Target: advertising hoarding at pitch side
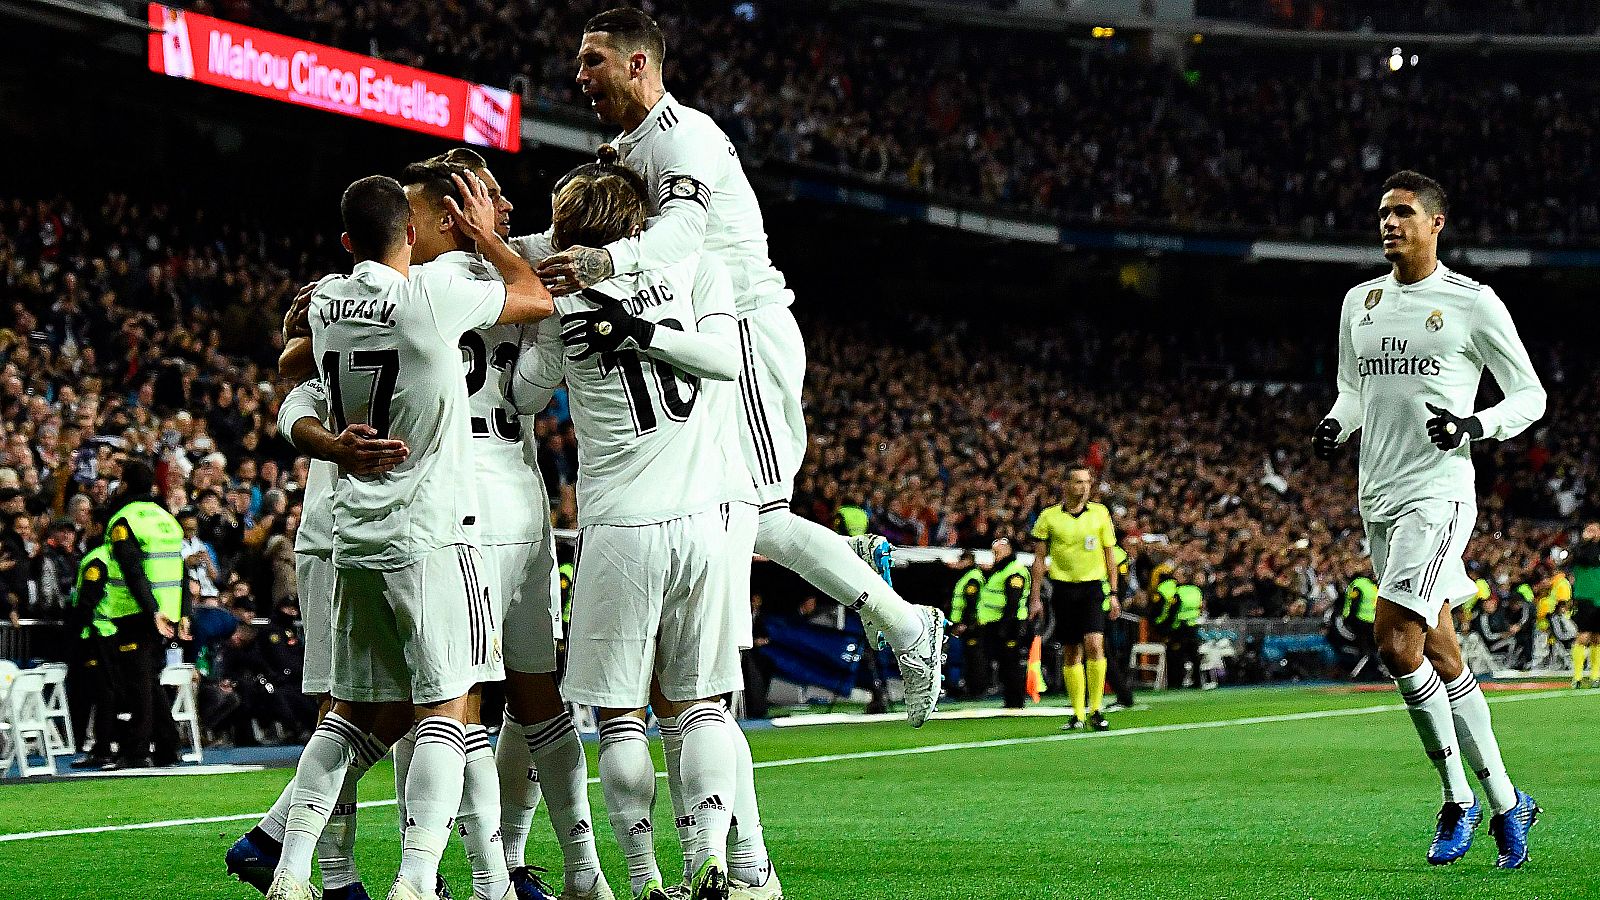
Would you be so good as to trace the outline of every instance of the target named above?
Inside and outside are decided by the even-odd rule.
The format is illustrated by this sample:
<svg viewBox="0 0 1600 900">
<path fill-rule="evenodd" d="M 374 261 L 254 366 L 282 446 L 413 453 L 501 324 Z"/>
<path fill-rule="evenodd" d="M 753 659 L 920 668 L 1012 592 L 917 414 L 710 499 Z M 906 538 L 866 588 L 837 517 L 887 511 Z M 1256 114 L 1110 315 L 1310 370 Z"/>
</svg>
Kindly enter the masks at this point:
<svg viewBox="0 0 1600 900">
<path fill-rule="evenodd" d="M 520 96 L 510 91 L 469 82 L 153 3 L 148 6 L 150 70 L 159 73 L 481 146 L 513 152 L 519 150 L 521 126 Z"/>
</svg>

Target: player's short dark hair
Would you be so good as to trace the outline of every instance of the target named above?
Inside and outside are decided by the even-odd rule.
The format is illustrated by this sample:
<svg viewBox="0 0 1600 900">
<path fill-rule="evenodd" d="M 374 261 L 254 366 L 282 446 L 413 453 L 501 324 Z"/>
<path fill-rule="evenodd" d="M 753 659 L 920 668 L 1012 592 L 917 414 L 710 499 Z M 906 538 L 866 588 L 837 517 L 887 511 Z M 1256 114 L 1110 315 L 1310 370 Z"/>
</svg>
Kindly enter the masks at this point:
<svg viewBox="0 0 1600 900">
<path fill-rule="evenodd" d="M 558 179 L 552 198 L 552 247 L 559 251 L 574 246 L 600 247 L 628 236 L 643 225 L 647 213 L 645 200 L 649 195 L 645 181 L 638 172 L 619 162 L 616 150 L 609 145 L 602 145 L 598 161 L 575 168 Z"/>
<path fill-rule="evenodd" d="M 609 35 L 614 46 L 628 51 L 643 50 L 652 64 L 658 67 L 663 64 L 666 48 L 664 34 L 654 19 L 641 10 L 631 7 L 617 7 L 602 12 L 589 19 L 584 28 L 585 33 L 601 32 Z"/>
<path fill-rule="evenodd" d="M 403 189 L 398 181 L 387 176 L 375 175 L 357 180 L 346 189 L 341 200 L 341 216 L 345 233 L 349 235 L 352 251 L 359 259 L 375 259 L 394 249 L 396 245 L 404 242 L 411 211 Z"/>
<path fill-rule="evenodd" d="M 486 159 L 479 153 L 471 148 L 463 147 L 458 147 L 425 161 L 431 163 L 438 162 L 458 165 L 473 170 L 484 170 L 488 168 Z"/>
<path fill-rule="evenodd" d="M 1396 189 L 1409 191 L 1419 199 L 1429 214 L 1449 215 L 1449 203 L 1447 194 L 1441 184 L 1432 178 L 1413 170 L 1402 170 L 1386 179 L 1382 187 L 1385 192 Z"/>
<path fill-rule="evenodd" d="M 444 197 L 452 197 L 459 206 L 464 206 L 464 199 L 451 176 L 460 176 L 465 181 L 472 173 L 467 165 L 435 158 L 407 165 L 402 172 L 399 183 L 405 187 L 418 187 L 430 205 L 442 209 Z"/>
</svg>

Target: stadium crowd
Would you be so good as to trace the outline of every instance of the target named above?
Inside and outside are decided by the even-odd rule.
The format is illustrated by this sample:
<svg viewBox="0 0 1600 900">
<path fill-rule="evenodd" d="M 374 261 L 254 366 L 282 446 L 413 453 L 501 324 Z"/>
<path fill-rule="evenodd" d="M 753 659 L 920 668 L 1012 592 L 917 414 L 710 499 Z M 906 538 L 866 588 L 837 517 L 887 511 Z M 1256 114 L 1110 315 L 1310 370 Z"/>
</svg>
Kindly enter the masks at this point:
<svg viewBox="0 0 1600 900">
<path fill-rule="evenodd" d="M 1366 568 L 1354 497 L 1354 466 L 1315 462 L 1303 440 L 1327 406 L 1327 376 L 1316 373 L 1322 349 L 1306 340 L 1103 327 L 1086 320 L 1012 331 L 901 312 L 902 319 L 866 328 L 808 317 L 811 453 L 793 501 L 799 513 L 832 524 L 841 505 L 859 504 L 876 530 L 905 545 L 983 547 L 996 537 L 1020 537 L 1055 496 L 1069 462 L 1088 460 L 1123 533 L 1147 568 L 1157 560 L 1188 566 L 1205 587 L 1212 615 L 1316 615 L 1338 602 L 1347 581 Z M 155 461 L 159 494 L 185 527 L 189 589 L 197 608 L 226 611 L 233 621 L 209 617 L 213 648 L 201 661 L 218 694 L 291 676 L 261 664 L 273 632 L 261 623 L 292 616 L 295 593 L 292 548 L 307 465 L 275 432 L 278 315 L 297 285 L 344 264 L 308 235 L 277 236 L 193 211 L 111 194 L 97 204 L 8 198 L 0 210 L 0 601 L 4 616 L 59 618 L 82 551 L 98 542 L 122 460 L 137 456 Z M 1549 575 L 1546 553 L 1563 535 L 1529 522 L 1600 516 L 1600 376 L 1558 343 L 1538 363 L 1555 385 L 1548 422 L 1524 438 L 1479 453 L 1484 536 L 1470 556 L 1503 591 Z M 561 525 L 573 525 L 572 489 L 579 460 L 559 400 L 538 424 L 541 464 Z"/>
<path fill-rule="evenodd" d="M 1325 30 L 1349 30 L 1440 33 L 1483 32 L 1509 34 L 1591 35 L 1600 29 L 1600 11 L 1585 0 L 1515 0 L 1506 3 L 1486 4 L 1469 0 L 1435 0 L 1412 4 L 1398 4 L 1374 0 L 1197 0 L 1195 13 L 1200 17 L 1242 20 L 1274 27 Z"/>
<path fill-rule="evenodd" d="M 1514 66 L 1489 67 L 1432 56 L 1424 67 L 1393 76 L 1380 66 L 1317 74 L 1236 55 L 1196 63 L 1192 78 L 1161 63 L 1063 45 L 1057 36 L 977 29 L 907 30 L 853 13 L 746 4 L 747 14 L 708 4 L 649 3 L 669 36 L 666 82 L 686 102 L 711 114 L 742 149 L 747 165 L 801 165 L 881 185 L 1055 216 L 1070 223 L 1192 228 L 1295 237 L 1368 234 L 1371 226 L 1361 176 L 1410 165 L 1494 202 L 1456 205 L 1456 235 L 1477 242 L 1593 243 L 1600 234 L 1600 175 L 1594 157 L 1600 85 L 1588 77 L 1520 81 Z M 568 2 L 517 4 L 428 4 L 407 0 L 196 0 L 198 10 L 494 85 L 524 80 L 538 107 L 585 108 L 573 83 L 573 40 L 592 7 Z"/>
</svg>

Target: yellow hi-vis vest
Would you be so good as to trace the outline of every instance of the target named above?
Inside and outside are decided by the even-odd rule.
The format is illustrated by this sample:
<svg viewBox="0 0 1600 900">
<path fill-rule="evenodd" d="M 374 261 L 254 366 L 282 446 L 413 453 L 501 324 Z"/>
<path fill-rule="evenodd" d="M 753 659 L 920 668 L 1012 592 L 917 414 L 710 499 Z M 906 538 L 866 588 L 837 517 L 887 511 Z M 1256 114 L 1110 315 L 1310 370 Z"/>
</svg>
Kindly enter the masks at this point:
<svg viewBox="0 0 1600 900">
<path fill-rule="evenodd" d="M 106 544 L 108 550 L 118 535 L 114 534 L 116 521 L 125 521 L 145 556 L 143 570 L 161 613 L 176 623 L 182 616 L 182 592 L 185 573 L 181 551 L 183 537 L 182 528 L 173 516 L 157 504 L 146 501 L 136 501 L 124 507 L 111 517 L 113 528 L 107 533 Z M 109 581 L 107 591 L 107 618 L 114 619 L 139 613 L 141 609 L 128 588 L 116 556 L 108 551 Z"/>
</svg>

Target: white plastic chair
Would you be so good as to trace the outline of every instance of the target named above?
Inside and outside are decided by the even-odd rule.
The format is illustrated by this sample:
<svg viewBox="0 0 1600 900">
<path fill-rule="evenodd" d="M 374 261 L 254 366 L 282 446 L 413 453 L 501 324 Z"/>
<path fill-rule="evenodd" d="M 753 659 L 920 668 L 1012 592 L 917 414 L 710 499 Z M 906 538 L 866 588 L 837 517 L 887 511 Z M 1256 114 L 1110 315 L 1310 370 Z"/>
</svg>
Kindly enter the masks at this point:
<svg viewBox="0 0 1600 900">
<path fill-rule="evenodd" d="M 189 732 L 191 750 L 181 755 L 184 761 L 199 763 L 203 757 L 201 730 L 198 715 L 198 706 L 195 685 L 196 669 L 192 664 L 166 665 L 159 678 L 162 685 L 175 688 L 175 695 L 171 712 L 172 718 L 180 730 L 187 724 Z"/>
<path fill-rule="evenodd" d="M 74 755 L 76 751 L 66 685 L 68 666 L 61 663 L 48 663 L 37 667 L 45 674 L 44 701 L 47 723 L 51 726 L 48 736 L 50 740 L 51 755 Z"/>
<path fill-rule="evenodd" d="M 6 758 L 0 760 L 0 776 L 10 771 L 11 762 L 15 762 L 20 778 L 39 774 L 56 775 L 54 760 L 50 753 L 49 731 L 43 694 L 46 674 L 38 669 L 19 671 L 11 683 L 4 707 L 8 735 Z M 38 754 L 44 761 L 34 766 L 30 761 L 30 745 L 36 745 Z"/>
<path fill-rule="evenodd" d="M 1149 642 L 1141 642 L 1133 645 L 1130 655 L 1130 670 L 1139 676 L 1149 674 L 1153 676 L 1153 684 L 1149 686 L 1155 690 L 1164 690 L 1167 686 L 1167 649 L 1165 643 Z M 1151 661 L 1146 661 L 1147 656 Z"/>
</svg>

